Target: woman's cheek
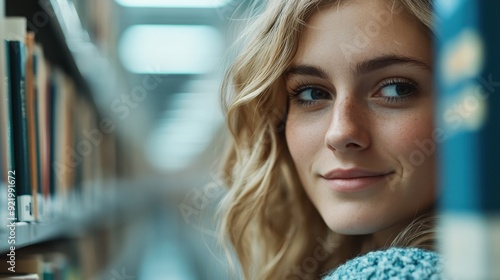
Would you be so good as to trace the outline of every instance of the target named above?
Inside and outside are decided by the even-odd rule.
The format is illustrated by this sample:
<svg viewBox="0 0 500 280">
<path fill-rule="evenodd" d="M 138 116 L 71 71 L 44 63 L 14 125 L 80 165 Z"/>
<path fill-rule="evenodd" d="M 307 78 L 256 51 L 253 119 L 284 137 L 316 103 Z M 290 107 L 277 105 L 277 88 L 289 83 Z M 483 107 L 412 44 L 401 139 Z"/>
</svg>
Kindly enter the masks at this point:
<svg viewBox="0 0 500 280">
<path fill-rule="evenodd" d="M 296 119 L 286 123 L 286 139 L 291 154 L 296 164 L 303 164 L 303 161 L 309 162 L 318 152 L 324 144 L 325 131 L 323 131 L 322 125 L 320 120 L 312 121 Z"/>
</svg>

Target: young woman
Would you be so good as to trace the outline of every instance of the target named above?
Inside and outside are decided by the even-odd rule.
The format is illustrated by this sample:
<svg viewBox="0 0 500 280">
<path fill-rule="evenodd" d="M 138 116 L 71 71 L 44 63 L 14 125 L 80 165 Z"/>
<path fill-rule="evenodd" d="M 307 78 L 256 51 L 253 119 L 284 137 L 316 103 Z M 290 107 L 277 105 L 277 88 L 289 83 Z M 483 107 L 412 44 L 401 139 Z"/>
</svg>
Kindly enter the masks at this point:
<svg viewBox="0 0 500 280">
<path fill-rule="evenodd" d="M 425 0 L 269 0 L 260 14 L 241 36 L 243 48 L 227 73 L 223 88 L 227 123 L 233 138 L 223 163 L 229 190 L 225 201 L 225 212 L 222 227 L 232 244 L 239 259 L 246 279 L 315 279 L 334 269 L 331 279 L 344 277 L 343 273 L 384 277 L 399 275 L 400 270 L 422 277 L 438 276 L 440 260 L 433 250 L 433 210 L 436 199 L 435 154 L 422 151 L 433 137 L 434 119 L 432 32 L 433 25 L 431 1 Z M 399 269 L 387 268 L 387 261 L 398 264 Z M 367 270 L 357 271 L 363 262 Z M 339 266 L 350 260 L 351 267 Z M 390 247 L 419 249 L 386 249 Z"/>
</svg>

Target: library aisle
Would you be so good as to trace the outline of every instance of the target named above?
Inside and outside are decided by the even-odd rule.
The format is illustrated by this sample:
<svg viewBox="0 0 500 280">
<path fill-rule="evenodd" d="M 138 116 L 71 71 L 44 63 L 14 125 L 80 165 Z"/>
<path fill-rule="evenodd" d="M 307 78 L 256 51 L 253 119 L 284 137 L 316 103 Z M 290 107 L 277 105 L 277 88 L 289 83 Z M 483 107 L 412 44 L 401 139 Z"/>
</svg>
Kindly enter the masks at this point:
<svg viewBox="0 0 500 280">
<path fill-rule="evenodd" d="M 226 138 L 218 91 L 223 67 L 228 60 L 229 20 L 247 4 L 240 0 L 186 1 L 153 1 L 131 0 L 0 0 L 0 77 L 6 77 L 0 88 L 0 221 L 0 279 L 233 279 L 225 254 L 218 242 L 216 207 L 225 191 L 218 172 L 218 161 Z"/>
</svg>

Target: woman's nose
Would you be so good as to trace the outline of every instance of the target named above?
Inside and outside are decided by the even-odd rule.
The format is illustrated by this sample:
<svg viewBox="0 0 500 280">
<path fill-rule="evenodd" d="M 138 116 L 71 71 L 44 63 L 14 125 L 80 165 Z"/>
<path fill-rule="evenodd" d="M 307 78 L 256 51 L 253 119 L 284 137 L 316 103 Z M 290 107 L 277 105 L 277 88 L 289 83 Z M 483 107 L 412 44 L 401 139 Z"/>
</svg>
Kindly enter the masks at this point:
<svg viewBox="0 0 500 280">
<path fill-rule="evenodd" d="M 339 152 L 360 151 L 366 149 L 370 144 L 370 140 L 369 125 L 367 115 L 367 108 L 352 98 L 346 98 L 341 100 L 339 99 L 335 100 L 328 129 L 325 136 L 325 143 L 330 150 Z"/>
</svg>

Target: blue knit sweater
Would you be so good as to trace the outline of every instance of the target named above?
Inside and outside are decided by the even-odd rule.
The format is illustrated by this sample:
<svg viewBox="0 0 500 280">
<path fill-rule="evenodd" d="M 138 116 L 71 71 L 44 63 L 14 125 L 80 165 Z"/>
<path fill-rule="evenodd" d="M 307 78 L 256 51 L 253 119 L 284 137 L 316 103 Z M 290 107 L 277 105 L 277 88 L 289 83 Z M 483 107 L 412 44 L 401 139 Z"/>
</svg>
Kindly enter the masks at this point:
<svg viewBox="0 0 500 280">
<path fill-rule="evenodd" d="M 443 261 L 439 254 L 421 249 L 415 248 L 391 248 L 386 250 L 376 251 L 355 258 L 349 261 L 332 271 L 321 279 L 326 280 L 376 279 L 378 280 L 391 279 L 429 279 L 433 280 L 444 279 L 442 275 L 443 271 Z"/>
</svg>

